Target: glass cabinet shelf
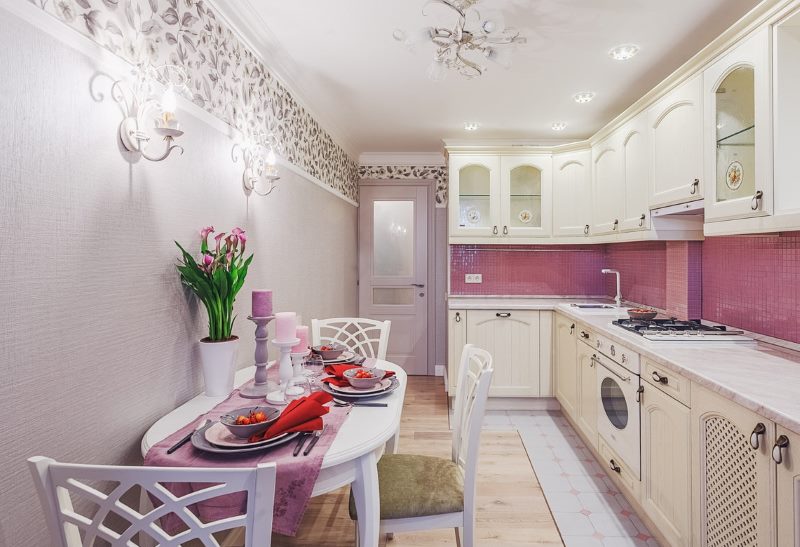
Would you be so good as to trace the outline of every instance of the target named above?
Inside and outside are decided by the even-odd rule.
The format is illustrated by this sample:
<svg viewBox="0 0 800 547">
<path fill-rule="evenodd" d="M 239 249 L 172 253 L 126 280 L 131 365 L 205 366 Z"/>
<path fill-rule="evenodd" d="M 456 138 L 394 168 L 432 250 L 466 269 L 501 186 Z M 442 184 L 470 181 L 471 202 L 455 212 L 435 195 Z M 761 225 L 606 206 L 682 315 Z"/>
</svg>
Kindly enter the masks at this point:
<svg viewBox="0 0 800 547">
<path fill-rule="evenodd" d="M 750 125 L 750 126 L 734 132 L 717 140 L 717 146 L 755 146 L 755 125 Z"/>
</svg>

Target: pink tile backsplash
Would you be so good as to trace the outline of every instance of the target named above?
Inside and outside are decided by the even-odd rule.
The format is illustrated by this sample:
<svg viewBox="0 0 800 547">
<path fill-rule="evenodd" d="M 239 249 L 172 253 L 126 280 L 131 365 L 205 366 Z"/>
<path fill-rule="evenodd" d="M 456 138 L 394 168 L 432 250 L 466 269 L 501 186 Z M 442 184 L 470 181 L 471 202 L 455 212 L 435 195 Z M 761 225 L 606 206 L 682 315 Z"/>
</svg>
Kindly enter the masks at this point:
<svg viewBox="0 0 800 547">
<path fill-rule="evenodd" d="M 668 241 L 666 245 L 666 304 L 665 308 L 668 314 L 682 320 L 702 319 L 702 242 L 696 241 Z"/>
<path fill-rule="evenodd" d="M 666 309 L 666 242 L 636 242 L 605 245 L 606 252 L 605 267 L 619 270 L 621 274 L 621 290 L 623 299 L 629 301 L 662 309 Z M 616 292 L 616 286 L 615 275 L 606 275 L 606 294 L 613 297 Z"/>
</svg>

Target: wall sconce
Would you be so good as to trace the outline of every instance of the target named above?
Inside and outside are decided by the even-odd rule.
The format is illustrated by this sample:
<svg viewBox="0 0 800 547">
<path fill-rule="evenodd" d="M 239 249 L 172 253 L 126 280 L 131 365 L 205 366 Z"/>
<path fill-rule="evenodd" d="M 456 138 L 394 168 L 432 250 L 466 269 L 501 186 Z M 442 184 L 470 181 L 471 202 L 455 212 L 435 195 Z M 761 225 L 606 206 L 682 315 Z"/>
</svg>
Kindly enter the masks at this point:
<svg viewBox="0 0 800 547">
<path fill-rule="evenodd" d="M 140 65 L 136 72 L 137 76 L 136 81 L 132 86 L 120 80 L 115 81 L 111 88 L 111 96 L 122 108 L 124 118 L 120 125 L 119 134 L 123 147 L 130 152 L 138 152 L 147 160 L 156 162 L 164 160 L 176 149 L 183 153 L 183 147 L 173 144 L 174 140 L 184 134 L 176 117 L 177 99 L 176 93 L 187 88 L 188 76 L 182 68 L 174 65 L 164 65 L 158 68 Z M 150 139 L 150 131 L 162 137 L 166 144 L 166 149 L 158 156 L 148 155 L 147 150 Z M 160 98 L 154 93 L 154 83 L 164 83 L 165 90 Z"/>
<path fill-rule="evenodd" d="M 246 193 L 254 192 L 261 196 L 268 196 L 275 188 L 275 184 L 280 178 L 278 174 L 276 151 L 279 146 L 273 134 L 260 133 L 254 138 L 242 144 L 237 143 L 233 145 L 231 156 L 234 163 L 238 163 L 239 159 L 242 158 L 245 167 L 242 180 Z"/>
</svg>

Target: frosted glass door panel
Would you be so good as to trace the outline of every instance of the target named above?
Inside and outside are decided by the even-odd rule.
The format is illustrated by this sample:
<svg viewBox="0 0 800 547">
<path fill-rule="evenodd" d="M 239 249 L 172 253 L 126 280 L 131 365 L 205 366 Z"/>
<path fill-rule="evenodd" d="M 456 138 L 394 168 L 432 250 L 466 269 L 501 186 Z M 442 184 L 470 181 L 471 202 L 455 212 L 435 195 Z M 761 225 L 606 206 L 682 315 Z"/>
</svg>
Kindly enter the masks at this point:
<svg viewBox="0 0 800 547">
<path fill-rule="evenodd" d="M 415 265 L 414 260 L 414 201 L 373 201 L 373 220 L 373 272 L 375 276 L 414 276 Z"/>
<path fill-rule="evenodd" d="M 485 228 L 491 226 L 492 222 L 491 207 L 491 189 L 490 170 L 484 166 L 476 165 L 470 165 L 459 169 L 459 184 L 460 226 L 476 228 Z"/>
<path fill-rule="evenodd" d="M 755 96 L 754 69 L 750 67 L 741 67 L 732 71 L 716 89 L 717 170 L 716 183 L 716 201 L 725 201 L 754 195 L 756 189 L 755 174 Z"/>
<path fill-rule="evenodd" d="M 533 166 L 525 165 L 512 169 L 510 173 L 510 227 L 542 227 L 542 196 L 541 171 Z"/>
<path fill-rule="evenodd" d="M 373 288 L 373 305 L 388 305 L 392 306 L 403 305 L 407 306 L 414 304 L 415 296 L 415 289 L 411 288 L 377 288 Z"/>
</svg>

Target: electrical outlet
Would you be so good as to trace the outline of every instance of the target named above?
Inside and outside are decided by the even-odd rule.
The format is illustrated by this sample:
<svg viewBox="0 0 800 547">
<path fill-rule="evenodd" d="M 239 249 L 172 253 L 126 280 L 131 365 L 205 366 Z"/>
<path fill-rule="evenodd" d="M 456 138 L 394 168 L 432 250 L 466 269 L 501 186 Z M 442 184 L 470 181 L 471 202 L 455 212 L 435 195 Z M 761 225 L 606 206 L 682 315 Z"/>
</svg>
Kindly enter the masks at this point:
<svg viewBox="0 0 800 547">
<path fill-rule="evenodd" d="M 465 274 L 465 283 L 470 284 L 478 284 L 482 283 L 482 274 Z"/>
</svg>

